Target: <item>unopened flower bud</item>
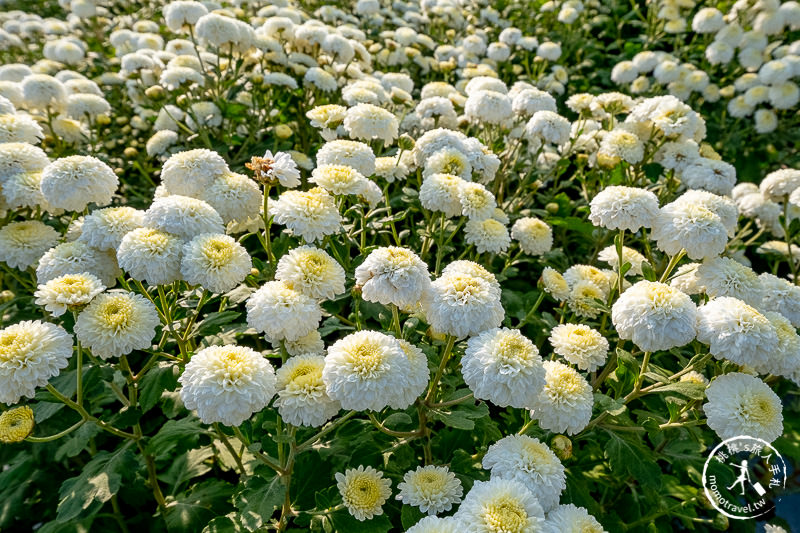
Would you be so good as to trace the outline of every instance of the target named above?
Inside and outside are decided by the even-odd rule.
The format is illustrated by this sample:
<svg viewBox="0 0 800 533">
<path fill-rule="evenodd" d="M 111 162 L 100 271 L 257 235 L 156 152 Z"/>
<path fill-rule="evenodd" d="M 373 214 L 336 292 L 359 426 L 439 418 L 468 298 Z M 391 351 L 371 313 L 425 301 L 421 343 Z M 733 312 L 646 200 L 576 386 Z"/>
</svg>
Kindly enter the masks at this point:
<svg viewBox="0 0 800 533">
<path fill-rule="evenodd" d="M 10 409 L 0 414 L 0 441 L 7 444 L 20 442 L 29 436 L 34 427 L 34 414 L 31 408 L 27 406 L 22 406 Z"/>
<path fill-rule="evenodd" d="M 399 137 L 398 141 L 398 145 L 401 150 L 407 151 L 413 149 L 415 145 L 414 139 L 409 135 L 404 133 Z"/>
<path fill-rule="evenodd" d="M 558 457 L 562 460 L 566 460 L 572 457 L 573 446 L 571 440 L 567 437 L 563 435 L 556 435 L 551 442 L 551 448 L 556 455 Z"/>
</svg>

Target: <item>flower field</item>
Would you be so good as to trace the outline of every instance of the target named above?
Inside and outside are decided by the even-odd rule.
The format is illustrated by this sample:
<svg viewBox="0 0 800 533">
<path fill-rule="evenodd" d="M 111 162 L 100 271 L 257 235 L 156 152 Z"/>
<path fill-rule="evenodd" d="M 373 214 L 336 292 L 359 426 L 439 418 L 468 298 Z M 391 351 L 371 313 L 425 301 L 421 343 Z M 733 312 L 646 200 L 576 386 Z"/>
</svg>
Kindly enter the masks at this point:
<svg viewBox="0 0 800 533">
<path fill-rule="evenodd" d="M 0 0 L 0 532 L 91 532 L 560 533 L 721 531 L 785 533 L 799 530 L 800 400 L 800 2 L 775 0 L 703 2 L 691 0 L 448 0 L 232 1 Z M 741 436 L 756 439 L 788 466 L 782 481 L 777 463 L 735 465 L 742 477 L 706 478 L 713 449 Z M 746 488 L 762 499 L 748 516 L 737 516 L 722 495 L 749 511 Z"/>
</svg>

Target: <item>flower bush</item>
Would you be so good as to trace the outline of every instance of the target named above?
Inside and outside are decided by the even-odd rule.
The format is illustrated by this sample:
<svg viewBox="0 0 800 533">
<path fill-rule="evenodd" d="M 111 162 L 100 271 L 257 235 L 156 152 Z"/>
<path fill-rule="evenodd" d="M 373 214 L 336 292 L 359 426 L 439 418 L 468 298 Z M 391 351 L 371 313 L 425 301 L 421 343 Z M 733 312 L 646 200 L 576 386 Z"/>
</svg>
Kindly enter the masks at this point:
<svg viewBox="0 0 800 533">
<path fill-rule="evenodd" d="M 0 529 L 12 531 L 181 531 L 468 532 L 483 533 L 754 530 L 755 521 L 732 524 L 709 503 L 700 480 L 707 452 L 724 439 L 745 434 L 775 444 L 794 465 L 800 458 L 796 394 L 800 378 L 800 169 L 797 152 L 800 63 L 800 5 L 795 1 L 489 2 L 359 0 L 355 2 L 99 2 L 95 0 L 39 0 L 35 5 L 7 3 L 0 17 L 0 479 Z M 761 517 L 771 531 L 784 531 L 784 515 Z"/>
</svg>

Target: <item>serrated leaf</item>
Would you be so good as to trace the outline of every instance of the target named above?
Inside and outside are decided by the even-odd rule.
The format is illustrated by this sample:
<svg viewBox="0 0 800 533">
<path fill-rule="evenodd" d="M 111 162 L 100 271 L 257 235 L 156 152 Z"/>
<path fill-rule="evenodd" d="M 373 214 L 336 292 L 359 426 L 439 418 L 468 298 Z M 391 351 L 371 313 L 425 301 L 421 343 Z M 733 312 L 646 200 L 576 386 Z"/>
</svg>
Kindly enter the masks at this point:
<svg viewBox="0 0 800 533">
<path fill-rule="evenodd" d="M 223 481 L 217 480 L 208 480 L 194 486 L 190 492 L 178 495 L 174 501 L 168 503 L 164 518 L 169 531 L 174 532 L 198 531 L 213 519 L 221 514 L 227 513 L 228 509 L 226 505 L 233 490 L 233 486 Z"/>
<path fill-rule="evenodd" d="M 102 431 L 95 423 L 85 423 L 69 435 L 59 447 L 55 454 L 55 460 L 60 461 L 66 458 L 73 457 L 79 454 L 87 447 L 90 440 Z"/>
<path fill-rule="evenodd" d="M 609 431 L 609 439 L 605 447 L 605 453 L 612 471 L 615 475 L 625 478 L 631 477 L 640 484 L 649 486 L 657 489 L 661 484 L 661 469 L 651 456 L 651 452 L 632 438 L 626 438 Z"/>
<path fill-rule="evenodd" d="M 138 469 L 139 463 L 131 450 L 132 442 L 126 442 L 117 450 L 112 453 L 105 451 L 100 451 L 82 469 L 80 475 L 68 479 L 63 482 L 59 491 L 59 501 L 57 509 L 57 516 L 59 521 L 68 521 L 81 517 L 85 517 L 95 513 L 115 494 L 119 491 L 124 477 L 129 477 Z"/>
<path fill-rule="evenodd" d="M 655 388 L 653 391 L 657 393 L 670 392 L 678 393 L 691 399 L 702 400 L 705 396 L 705 392 L 706 386 L 703 384 L 688 382 L 681 382 L 677 382 Z"/>
<path fill-rule="evenodd" d="M 188 448 L 195 447 L 201 435 L 209 433 L 202 425 L 199 419 L 192 417 L 188 417 L 177 420 L 168 420 L 156 434 L 150 440 L 147 447 L 149 453 L 153 454 L 157 458 L 166 457 L 179 443 Z"/>
<path fill-rule="evenodd" d="M 285 494 L 286 487 L 278 475 L 269 480 L 259 477 L 252 477 L 248 479 L 243 490 L 234 498 L 234 504 L 239 511 L 242 523 L 250 532 L 260 528 L 269 521 L 275 510 L 282 506 Z"/>
</svg>

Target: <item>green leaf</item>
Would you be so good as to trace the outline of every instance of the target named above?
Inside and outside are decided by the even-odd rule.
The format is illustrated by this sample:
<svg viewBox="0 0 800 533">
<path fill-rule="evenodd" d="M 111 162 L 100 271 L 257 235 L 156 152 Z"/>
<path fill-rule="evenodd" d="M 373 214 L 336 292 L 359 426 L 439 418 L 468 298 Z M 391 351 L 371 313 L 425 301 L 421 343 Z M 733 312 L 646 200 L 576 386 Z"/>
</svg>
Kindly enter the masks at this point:
<svg viewBox="0 0 800 533">
<path fill-rule="evenodd" d="M 153 454 L 157 458 L 162 458 L 168 456 L 173 449 L 180 443 L 186 448 L 192 448 L 196 447 L 200 436 L 209 433 L 202 425 L 199 419 L 192 417 L 188 417 L 177 420 L 168 420 L 150 441 L 147 447 L 148 453 Z"/>
<path fill-rule="evenodd" d="M 124 478 L 130 477 L 139 468 L 139 463 L 136 457 L 130 449 L 132 442 L 127 442 L 114 452 L 101 451 L 88 463 L 83 467 L 80 475 L 68 479 L 63 482 L 59 491 L 59 501 L 57 509 L 57 516 L 59 521 L 68 521 L 80 517 L 85 517 L 95 513 L 115 494 L 119 491 Z"/>
<path fill-rule="evenodd" d="M 234 504 L 239 511 L 242 524 L 250 531 L 260 528 L 269 521 L 275 510 L 282 506 L 286 489 L 279 476 L 276 475 L 270 480 L 255 476 L 248 479 L 243 490 L 234 498 Z"/>
<path fill-rule="evenodd" d="M 644 278 L 649 281 L 653 282 L 657 280 L 656 272 L 650 264 L 646 261 L 643 261 L 641 267 Z"/>
<path fill-rule="evenodd" d="M 197 330 L 195 334 L 199 336 L 204 336 L 213 335 L 219 333 L 224 325 L 231 323 L 239 317 L 243 313 L 235 311 L 224 311 L 220 312 L 209 313 L 197 326 Z"/>
<path fill-rule="evenodd" d="M 208 523 L 202 531 L 202 533 L 239 533 L 245 530 L 236 518 L 237 517 L 230 515 L 215 518 Z"/>
<path fill-rule="evenodd" d="M 475 420 L 489 415 L 489 410 L 487 405 L 482 402 L 476 405 L 462 404 L 452 411 L 432 410 L 431 414 L 433 418 L 442 422 L 447 426 L 457 429 L 467 430 L 471 430 L 475 428 Z"/>
<path fill-rule="evenodd" d="M 404 529 L 408 529 L 414 525 L 422 519 L 425 515 L 416 507 L 408 505 L 403 505 L 401 512 L 401 522 Z"/>
<path fill-rule="evenodd" d="M 681 382 L 677 382 L 662 386 L 654 389 L 653 392 L 659 393 L 668 392 L 674 392 L 685 396 L 691 399 L 702 400 L 705 396 L 705 392 L 706 386 L 702 384 L 689 382 Z"/>
<path fill-rule="evenodd" d="M 209 480 L 198 484 L 188 493 L 181 494 L 173 501 L 169 503 L 164 517 L 169 531 L 176 532 L 197 531 L 221 514 L 226 514 L 229 510 L 226 504 L 233 490 L 233 486 L 221 480 Z"/>
<path fill-rule="evenodd" d="M 37 466 L 33 458 L 26 454 L 19 454 L 9 462 L 5 462 L 4 470 L 0 474 L 0 529 L 12 525 L 18 516 L 26 512 L 24 500 L 26 491 L 38 477 Z"/>
<path fill-rule="evenodd" d="M 346 511 L 338 511 L 330 516 L 334 526 L 334 530 L 341 533 L 386 533 L 393 529 L 392 525 L 388 517 L 384 514 L 372 518 L 368 520 L 360 521 L 355 518 Z"/>
<path fill-rule="evenodd" d="M 139 390 L 139 404 L 143 413 L 146 412 L 156 405 L 164 391 L 174 391 L 177 384 L 176 368 L 172 363 L 164 361 L 149 370 L 142 378 Z"/>
<path fill-rule="evenodd" d="M 656 489 L 661 485 L 661 469 L 651 456 L 651 452 L 636 440 L 626 438 L 609 431 L 609 440 L 605 448 L 605 453 L 612 471 L 616 475 L 626 478 L 631 477 L 640 484 Z"/>
<path fill-rule="evenodd" d="M 206 446 L 201 448 L 190 450 L 185 453 L 178 456 L 171 464 L 168 471 L 158 478 L 172 486 L 173 486 L 173 491 L 177 491 L 182 484 L 187 481 L 205 474 L 211 470 L 211 466 L 208 461 L 214 456 L 214 451 L 211 446 Z"/>
<path fill-rule="evenodd" d="M 83 425 L 69 435 L 69 436 L 60 446 L 56 452 L 54 457 L 56 461 L 60 461 L 66 458 L 73 457 L 82 452 L 87 446 L 91 438 L 92 438 L 102 431 L 95 423 L 84 423 Z"/>
</svg>

